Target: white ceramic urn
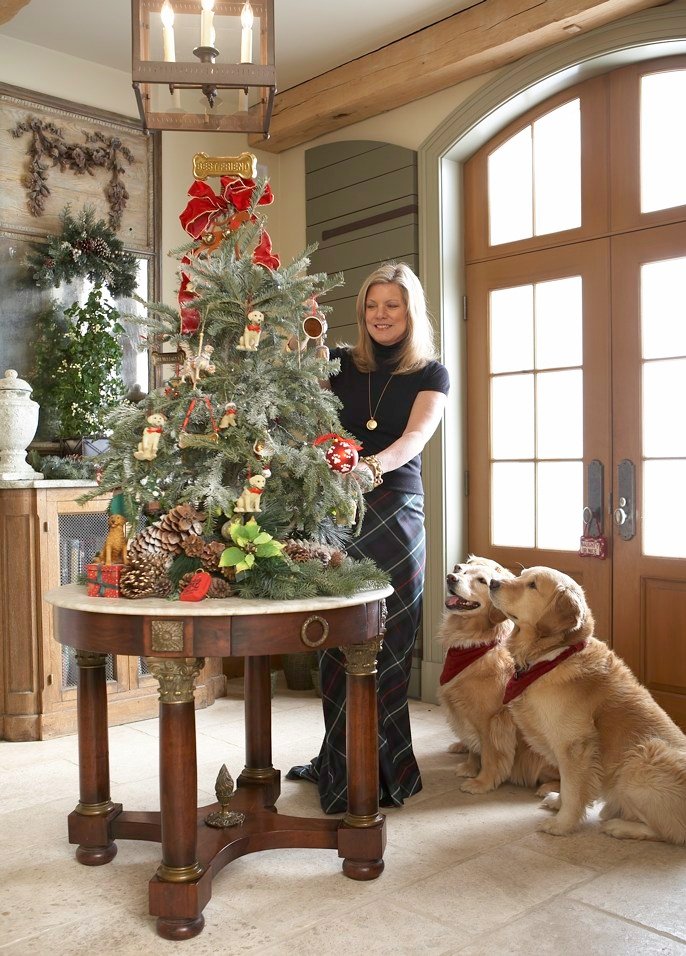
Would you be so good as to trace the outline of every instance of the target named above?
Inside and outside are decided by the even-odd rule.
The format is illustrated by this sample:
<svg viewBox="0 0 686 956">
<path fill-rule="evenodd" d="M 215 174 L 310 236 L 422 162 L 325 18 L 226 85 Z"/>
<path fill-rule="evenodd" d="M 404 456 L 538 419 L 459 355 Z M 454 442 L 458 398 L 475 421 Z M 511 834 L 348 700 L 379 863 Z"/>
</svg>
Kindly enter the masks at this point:
<svg viewBox="0 0 686 956">
<path fill-rule="evenodd" d="M 36 432 L 38 423 L 39 405 L 30 398 L 32 388 L 27 382 L 19 378 L 17 373 L 13 368 L 5 371 L 5 377 L 0 379 L 0 481 L 29 481 L 43 478 L 42 474 L 35 471 L 26 460 L 26 451 Z"/>
</svg>

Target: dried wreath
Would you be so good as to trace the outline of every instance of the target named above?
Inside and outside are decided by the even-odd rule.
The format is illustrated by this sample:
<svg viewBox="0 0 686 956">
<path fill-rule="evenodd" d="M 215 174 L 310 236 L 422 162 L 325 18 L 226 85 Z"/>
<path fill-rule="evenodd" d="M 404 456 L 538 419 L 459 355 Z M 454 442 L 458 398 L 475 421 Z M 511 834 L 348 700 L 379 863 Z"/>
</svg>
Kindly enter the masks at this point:
<svg viewBox="0 0 686 956">
<path fill-rule="evenodd" d="M 33 249 L 27 256 L 26 265 L 32 272 L 36 284 L 41 287 L 58 286 L 79 277 L 88 278 L 97 285 L 105 285 L 113 298 L 133 296 L 136 286 L 137 261 L 133 254 L 125 251 L 123 245 L 103 219 L 96 219 L 93 207 L 86 207 L 76 216 L 72 216 L 69 205 L 60 213 L 61 229 L 59 233 L 48 237 L 47 244 Z"/>
<path fill-rule="evenodd" d="M 78 174 L 92 174 L 98 166 L 110 170 L 110 179 L 105 191 L 110 210 L 108 218 L 111 227 L 115 230 L 119 228 L 129 195 L 121 176 L 125 171 L 121 156 L 131 164 L 136 161 L 132 152 L 116 137 L 106 137 L 101 132 L 89 133 L 84 131 L 86 144 L 67 143 L 62 129 L 50 122 L 29 115 L 25 121 L 17 123 L 10 132 L 14 139 L 31 132 L 31 142 L 28 151 L 30 157 L 29 170 L 22 180 L 27 192 L 27 205 L 33 217 L 43 215 L 46 199 L 50 195 L 47 172 L 50 167 L 59 166 L 61 171 L 69 169 Z"/>
</svg>

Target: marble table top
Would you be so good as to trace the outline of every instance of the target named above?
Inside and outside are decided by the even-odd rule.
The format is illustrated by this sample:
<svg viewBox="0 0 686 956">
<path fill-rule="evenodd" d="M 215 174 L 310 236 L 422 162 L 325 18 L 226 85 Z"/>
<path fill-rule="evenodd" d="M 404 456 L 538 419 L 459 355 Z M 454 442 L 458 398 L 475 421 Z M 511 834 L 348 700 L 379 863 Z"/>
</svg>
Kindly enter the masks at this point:
<svg viewBox="0 0 686 956">
<path fill-rule="evenodd" d="M 111 614 L 175 617 L 218 617 L 293 613 L 301 611 L 321 611 L 336 608 L 351 607 L 388 597 L 393 591 L 393 587 L 358 592 L 350 597 L 322 596 L 288 600 L 244 599 L 235 597 L 220 599 L 206 599 L 199 602 L 184 602 L 158 598 L 150 598 L 135 600 L 119 598 L 89 597 L 85 585 L 68 584 L 51 590 L 44 594 L 44 599 L 54 606 L 71 610 Z"/>
</svg>

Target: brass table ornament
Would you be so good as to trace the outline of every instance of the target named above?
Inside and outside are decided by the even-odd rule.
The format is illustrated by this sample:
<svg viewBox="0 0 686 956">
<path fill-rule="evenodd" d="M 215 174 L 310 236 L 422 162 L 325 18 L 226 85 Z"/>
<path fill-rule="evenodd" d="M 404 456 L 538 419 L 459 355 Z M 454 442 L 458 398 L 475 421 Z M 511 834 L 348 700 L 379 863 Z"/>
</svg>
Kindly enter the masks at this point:
<svg viewBox="0 0 686 956">
<path fill-rule="evenodd" d="M 224 828 L 241 825 L 245 819 L 245 813 L 229 810 L 230 802 L 234 794 L 234 782 L 225 764 L 223 764 L 219 772 L 215 785 L 215 792 L 221 809 L 208 814 L 205 818 L 205 823 L 209 826 L 217 828 Z"/>
</svg>

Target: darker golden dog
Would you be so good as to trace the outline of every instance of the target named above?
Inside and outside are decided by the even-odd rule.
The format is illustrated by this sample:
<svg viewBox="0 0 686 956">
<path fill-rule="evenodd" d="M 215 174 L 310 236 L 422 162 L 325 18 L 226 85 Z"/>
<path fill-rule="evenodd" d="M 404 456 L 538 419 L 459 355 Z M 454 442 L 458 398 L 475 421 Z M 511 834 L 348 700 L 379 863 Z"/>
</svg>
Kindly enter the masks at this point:
<svg viewBox="0 0 686 956">
<path fill-rule="evenodd" d="M 686 737 L 621 661 L 603 642 L 594 638 L 594 622 L 581 587 L 569 576 L 549 568 L 535 567 L 524 570 L 518 578 L 495 577 L 490 586 L 493 603 L 516 624 L 509 643 L 519 673 L 508 686 L 512 717 L 532 747 L 546 759 L 555 763 L 560 771 L 560 794 L 547 797 L 544 805 L 558 813 L 539 828 L 555 835 L 569 834 L 579 827 L 590 804 L 599 799 L 605 803 L 601 815 L 603 831 L 617 838 L 650 839 L 686 845 Z"/>
<path fill-rule="evenodd" d="M 457 565 L 447 577 L 446 611 L 438 636 L 447 652 L 438 698 L 446 710 L 448 721 L 459 739 L 449 750 L 465 755 L 455 770 L 458 774 L 469 778 L 459 787 L 464 792 L 481 793 L 493 790 L 506 780 L 526 786 L 535 786 L 544 781 L 557 780 L 557 773 L 526 745 L 517 731 L 508 709 L 502 705 L 504 688 L 515 669 L 506 642 L 513 626 L 490 602 L 489 584 L 494 574 L 504 577 L 511 576 L 508 571 L 486 558 L 470 556 L 466 563 Z"/>
<path fill-rule="evenodd" d="M 110 514 L 108 518 L 108 532 L 101 552 L 93 558 L 96 563 L 109 564 L 127 564 L 127 551 L 126 520 L 124 516 L 119 514 Z"/>
</svg>

